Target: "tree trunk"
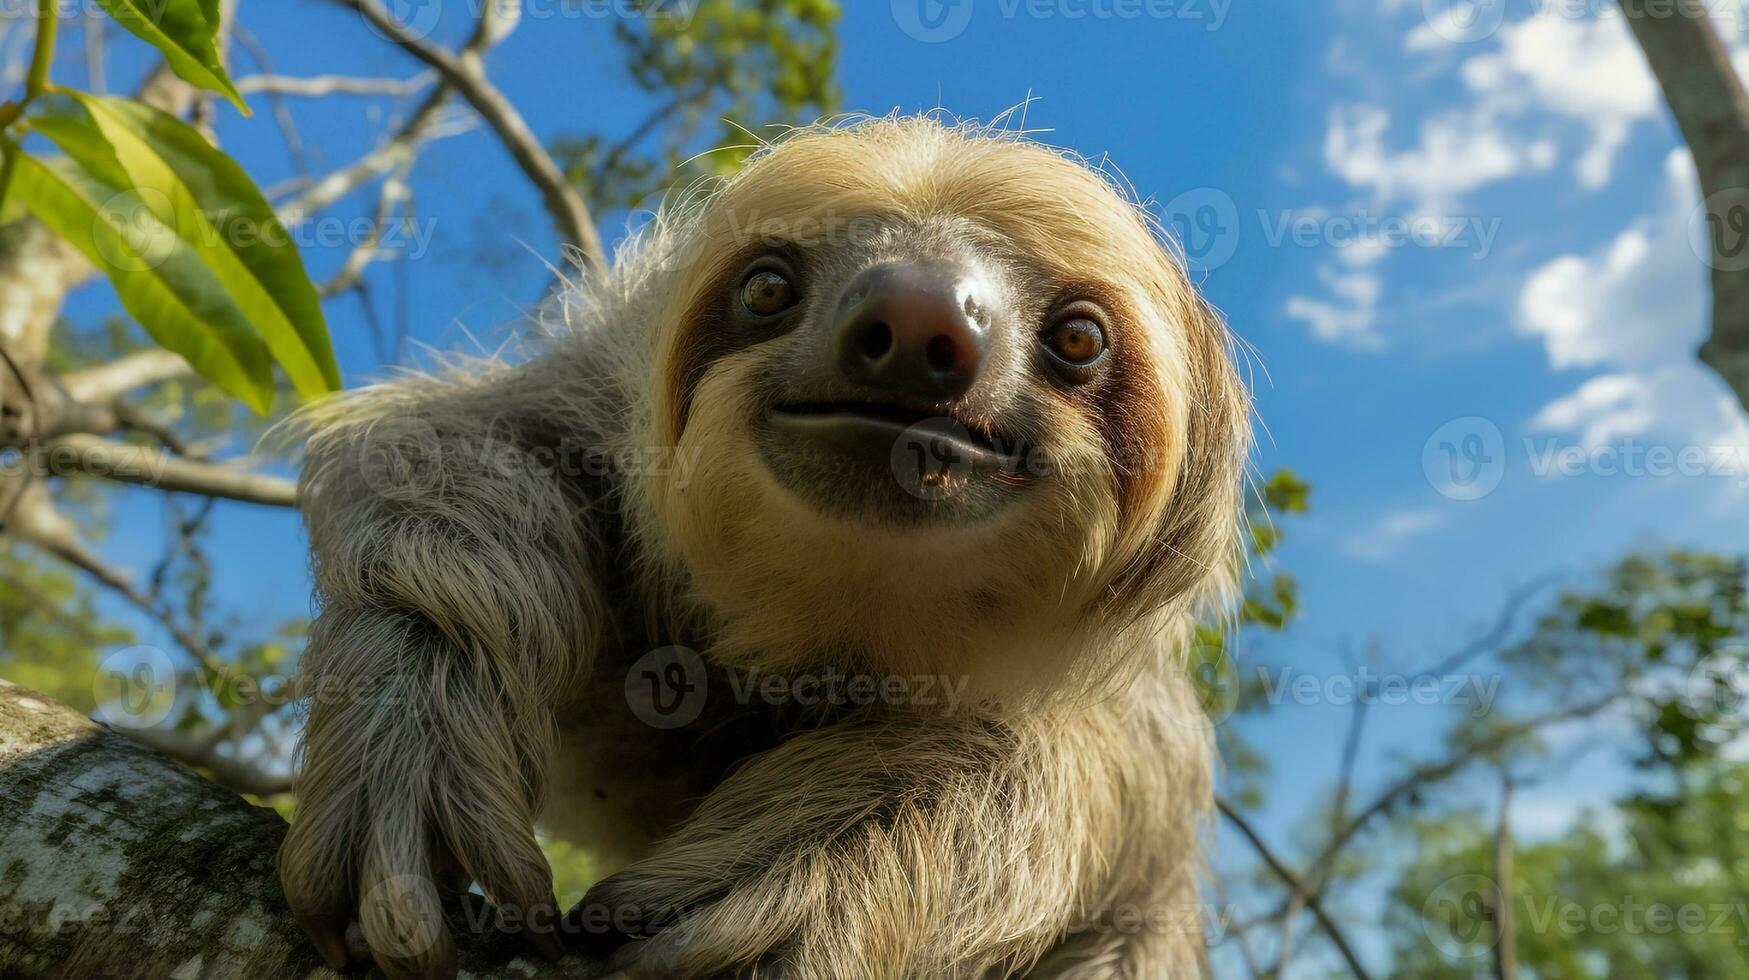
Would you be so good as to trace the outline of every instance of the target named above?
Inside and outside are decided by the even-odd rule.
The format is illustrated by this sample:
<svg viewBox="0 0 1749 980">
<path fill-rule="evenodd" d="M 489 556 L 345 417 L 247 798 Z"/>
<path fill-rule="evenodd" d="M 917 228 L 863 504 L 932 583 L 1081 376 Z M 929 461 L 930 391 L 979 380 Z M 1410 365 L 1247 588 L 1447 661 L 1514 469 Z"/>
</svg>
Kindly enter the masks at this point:
<svg viewBox="0 0 1749 980">
<path fill-rule="evenodd" d="M 1713 297 L 1712 334 L 1699 350 L 1699 357 L 1731 387 L 1745 409 L 1749 409 L 1749 98 L 1702 0 L 1621 0 L 1621 5 L 1694 158 L 1707 211 L 1705 216 Z"/>
<path fill-rule="evenodd" d="M 0 977 L 168 977 L 179 978 L 334 977 L 307 944 L 280 894 L 274 862 L 286 825 L 274 810 L 256 807 L 167 758 L 27 689 L 0 680 Z M 602 964 L 574 955 L 555 965 L 539 958 L 521 939 L 467 926 L 485 920 L 478 904 L 456 909 L 450 926 L 457 937 L 463 976 L 493 978 L 600 977 Z"/>
</svg>

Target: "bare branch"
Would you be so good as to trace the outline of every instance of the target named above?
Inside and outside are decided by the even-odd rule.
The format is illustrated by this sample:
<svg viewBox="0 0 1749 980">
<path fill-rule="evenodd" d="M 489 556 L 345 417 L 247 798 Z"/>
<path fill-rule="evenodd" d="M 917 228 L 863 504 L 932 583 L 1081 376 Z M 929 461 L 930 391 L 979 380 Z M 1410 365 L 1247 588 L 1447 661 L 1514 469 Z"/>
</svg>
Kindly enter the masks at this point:
<svg viewBox="0 0 1749 980">
<path fill-rule="evenodd" d="M 404 97 L 414 95 L 430 86 L 435 77 L 435 73 L 426 71 L 407 79 L 341 76 L 333 75 L 301 77 L 261 74 L 246 76 L 237 80 L 235 86 L 241 94 L 270 94 L 314 98 L 319 98 L 333 95 L 390 96 Z"/>
<path fill-rule="evenodd" d="M 356 287 L 361 283 L 365 269 L 382 254 L 381 244 L 383 232 L 397 210 L 410 196 L 408 177 L 411 159 L 384 179 L 379 189 L 378 203 L 369 234 L 355 246 L 336 275 L 321 285 L 319 292 L 324 297 L 329 297 Z"/>
<path fill-rule="evenodd" d="M 292 780 L 290 774 L 275 774 L 250 764 L 221 754 L 215 745 L 208 744 L 207 739 L 162 728 L 118 728 L 114 730 L 186 764 L 209 771 L 215 781 L 237 792 L 265 796 L 291 792 Z"/>
<path fill-rule="evenodd" d="M 184 492 L 270 506 L 296 507 L 296 487 L 293 482 L 224 465 L 175 457 L 155 449 L 118 442 L 76 432 L 56 439 L 37 450 L 45 466 L 59 475 L 78 473 L 174 492 Z"/>
<path fill-rule="evenodd" d="M 1341 955 L 1353 976 L 1360 980 L 1368 980 L 1369 975 L 1340 928 L 1326 912 L 1318 896 L 1308 889 L 1304 881 L 1280 860 L 1233 805 L 1224 799 L 1217 799 L 1217 805 L 1221 813 L 1250 843 L 1268 868 L 1295 894 L 1304 894 L 1306 903 L 1324 932 Z"/>
<path fill-rule="evenodd" d="M 1509 591 L 1506 601 L 1495 621 L 1487 631 L 1428 669 L 1418 672 L 1423 676 L 1443 676 L 1455 673 L 1476 658 L 1499 649 L 1511 634 L 1524 605 L 1558 577 L 1555 573 L 1547 573 Z"/>
<path fill-rule="evenodd" d="M 106 403 L 130 391 L 153 384 L 193 376 L 193 369 L 181 356 L 160 348 L 153 348 L 125 355 L 112 361 L 61 376 L 58 380 L 63 391 L 74 400 L 90 403 Z"/>
<path fill-rule="evenodd" d="M 449 90 L 442 84 L 429 93 L 399 130 L 382 144 L 352 163 L 318 180 L 281 203 L 276 209 L 281 222 L 294 225 L 310 215 L 322 211 L 364 184 L 409 163 L 422 143 L 466 130 L 466 125 L 445 121 L 443 109 L 449 98 Z"/>
<path fill-rule="evenodd" d="M 213 672 L 222 669 L 222 663 L 211 648 L 199 637 L 190 632 L 137 588 L 125 572 L 107 563 L 80 541 L 68 522 L 57 517 L 45 497 L 31 500 L 33 513 L 22 514 L 17 529 L 17 536 L 81 570 L 161 624 L 181 646 L 205 668 Z"/>
<path fill-rule="evenodd" d="M 1749 410 L 1749 226 L 1749 111 L 1749 97 L 1709 16 L 1706 0 L 1621 0 L 1622 7 L 1694 158 L 1703 197 L 1707 198 L 1710 229 L 1713 302 L 1711 335 L 1698 354 L 1733 389 L 1742 405 Z"/>
<path fill-rule="evenodd" d="M 330 0 L 362 15 L 375 30 L 436 71 L 448 86 L 461 95 L 490 126 L 542 197 L 563 238 L 575 247 L 590 269 L 605 269 L 607 264 L 604 248 L 583 198 L 568 181 L 511 102 L 485 76 L 482 50 L 502 37 L 513 26 L 504 10 L 510 5 L 491 3 L 484 5 L 481 21 L 472 41 L 458 54 L 419 38 L 383 9 L 377 0 Z"/>
</svg>

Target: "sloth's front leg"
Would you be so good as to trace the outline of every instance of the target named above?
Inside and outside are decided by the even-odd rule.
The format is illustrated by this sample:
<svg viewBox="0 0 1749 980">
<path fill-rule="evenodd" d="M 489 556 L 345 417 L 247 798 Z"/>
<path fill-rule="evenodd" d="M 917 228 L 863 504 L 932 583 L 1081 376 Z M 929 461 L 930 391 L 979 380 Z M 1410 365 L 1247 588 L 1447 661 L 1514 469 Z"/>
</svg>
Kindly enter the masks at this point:
<svg viewBox="0 0 1749 980">
<path fill-rule="evenodd" d="M 634 936 L 617 954 L 617 964 L 636 977 L 912 978 L 1009 976 L 1029 966 L 1063 932 L 1089 894 L 1119 807 L 1086 758 L 1064 767 L 1049 739 L 1011 724 L 884 717 L 851 722 L 803 735 L 752 760 L 716 790 L 657 854 L 596 884 L 573 912 L 572 927 L 596 933 L 613 926 Z"/>
</svg>

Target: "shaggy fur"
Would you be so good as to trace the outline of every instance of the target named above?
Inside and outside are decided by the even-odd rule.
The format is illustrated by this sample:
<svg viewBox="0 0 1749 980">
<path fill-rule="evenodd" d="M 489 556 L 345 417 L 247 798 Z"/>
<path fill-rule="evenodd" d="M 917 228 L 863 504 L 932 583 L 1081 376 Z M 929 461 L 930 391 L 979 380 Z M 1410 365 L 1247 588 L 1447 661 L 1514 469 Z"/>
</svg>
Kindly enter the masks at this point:
<svg viewBox="0 0 1749 980">
<path fill-rule="evenodd" d="M 735 178 L 672 208 L 603 275 L 575 289 L 547 349 L 517 366 L 486 362 L 366 388 L 313 409 L 303 488 L 321 610 L 303 665 L 311 697 L 295 819 L 280 858 L 286 894 L 327 956 L 344 957 L 339 932 L 355 914 L 378 963 L 395 976 L 453 972 L 453 949 L 436 913 L 442 890 L 475 883 L 499 906 L 529 911 L 531 937 L 551 952 L 552 883 L 533 828 L 569 835 L 622 865 L 581 903 L 637 920 L 618 960 L 637 976 L 854 978 L 1193 977 L 1204 971 L 1198 915 L 1199 831 L 1210 806 L 1212 742 L 1181 663 L 1193 622 L 1224 602 L 1234 576 L 1248 407 L 1224 326 L 1198 296 L 1141 211 L 1082 162 L 1007 134 L 912 117 L 802 130 L 764 150 Z M 836 274 L 899 256 L 974 261 L 1024 322 L 1067 290 L 1097 297 L 1111 317 L 1113 363 L 1098 386 L 1066 391 L 1042 381 L 1024 353 L 1036 327 L 1020 323 L 995 357 L 1005 388 L 964 410 L 975 426 L 1000 410 L 1053 464 L 1016 502 L 984 520 L 905 526 L 831 512 L 788 490 L 762 462 L 749 423 L 799 338 L 733 344 L 709 313 L 752 255 L 774 247 L 807 250 Z M 958 706 L 887 704 L 804 710 L 731 698 L 731 670 L 958 677 L 966 690 Z M 627 705 L 626 671 L 648 649 L 685 643 L 708 663 L 710 700 L 699 720 L 674 731 L 643 725 Z M 542 464 L 579 447 L 620 464 L 577 471 Z"/>
</svg>

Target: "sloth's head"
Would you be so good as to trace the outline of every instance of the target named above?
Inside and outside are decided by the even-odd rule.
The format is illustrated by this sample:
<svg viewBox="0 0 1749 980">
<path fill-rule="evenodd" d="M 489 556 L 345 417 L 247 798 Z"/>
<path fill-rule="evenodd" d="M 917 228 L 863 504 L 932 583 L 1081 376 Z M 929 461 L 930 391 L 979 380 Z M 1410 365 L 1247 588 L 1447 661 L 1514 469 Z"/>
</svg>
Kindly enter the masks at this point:
<svg viewBox="0 0 1749 980">
<path fill-rule="evenodd" d="M 665 267 L 674 281 L 658 335 L 654 437 L 692 462 L 687 481 L 660 480 L 645 488 L 667 554 L 718 627 L 720 657 L 788 667 L 839 657 L 879 670 L 965 671 L 994 680 L 1072 666 L 1137 622 L 1185 612 L 1229 579 L 1236 547 L 1238 489 L 1247 433 L 1247 399 L 1230 362 L 1228 335 L 1135 207 L 1100 174 L 1052 150 L 1010 137 L 905 117 L 800 133 L 775 144 L 673 228 Z"/>
</svg>

